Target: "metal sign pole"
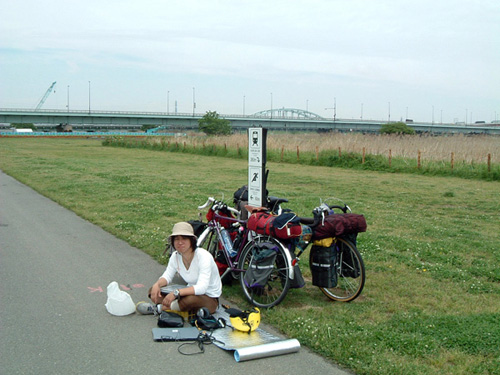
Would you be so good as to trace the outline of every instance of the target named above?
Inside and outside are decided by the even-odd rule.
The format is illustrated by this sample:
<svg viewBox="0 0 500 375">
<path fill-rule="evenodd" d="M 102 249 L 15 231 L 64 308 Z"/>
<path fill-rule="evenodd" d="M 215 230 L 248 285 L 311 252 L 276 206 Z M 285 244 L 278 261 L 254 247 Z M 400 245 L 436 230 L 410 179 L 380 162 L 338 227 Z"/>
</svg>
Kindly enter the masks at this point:
<svg viewBox="0 0 500 375">
<path fill-rule="evenodd" d="M 249 146 L 248 173 L 248 190 L 249 196 L 248 204 L 251 206 L 258 207 L 265 206 L 266 198 L 266 179 L 265 168 L 267 153 L 266 149 L 267 129 L 260 127 L 258 128 L 249 128 L 248 131 Z"/>
</svg>

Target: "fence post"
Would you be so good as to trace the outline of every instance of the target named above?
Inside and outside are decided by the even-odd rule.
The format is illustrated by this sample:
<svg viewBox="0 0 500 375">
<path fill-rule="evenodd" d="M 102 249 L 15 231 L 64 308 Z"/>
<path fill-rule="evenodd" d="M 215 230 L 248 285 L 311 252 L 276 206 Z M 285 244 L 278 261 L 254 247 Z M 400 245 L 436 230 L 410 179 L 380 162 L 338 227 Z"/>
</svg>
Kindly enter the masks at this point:
<svg viewBox="0 0 500 375">
<path fill-rule="evenodd" d="M 488 167 L 488 172 L 491 172 L 491 153 L 488 153 L 487 163 Z"/>
<path fill-rule="evenodd" d="M 362 156 L 362 164 L 366 163 L 365 162 L 365 155 L 366 151 L 365 147 L 363 147 Z"/>
<path fill-rule="evenodd" d="M 454 168 L 454 152 L 451 152 L 451 170 L 455 169 Z"/>
<path fill-rule="evenodd" d="M 319 158 L 319 150 L 317 145 L 316 147 L 316 159 L 318 162 Z"/>
<path fill-rule="evenodd" d="M 339 158 L 341 158 L 341 147 L 338 147 Z"/>
<path fill-rule="evenodd" d="M 392 161 L 392 151 L 393 150 L 389 149 L 389 168 L 391 167 Z"/>
<path fill-rule="evenodd" d="M 299 153 L 299 146 L 295 146 L 297 147 L 297 160 L 298 162 L 300 158 L 299 155 L 300 151 Z"/>
<path fill-rule="evenodd" d="M 418 169 L 422 168 L 421 167 L 421 152 L 422 151 L 418 150 Z"/>
<path fill-rule="evenodd" d="M 283 162 L 284 152 L 284 145 L 282 145 L 281 152 L 281 162 Z"/>
</svg>

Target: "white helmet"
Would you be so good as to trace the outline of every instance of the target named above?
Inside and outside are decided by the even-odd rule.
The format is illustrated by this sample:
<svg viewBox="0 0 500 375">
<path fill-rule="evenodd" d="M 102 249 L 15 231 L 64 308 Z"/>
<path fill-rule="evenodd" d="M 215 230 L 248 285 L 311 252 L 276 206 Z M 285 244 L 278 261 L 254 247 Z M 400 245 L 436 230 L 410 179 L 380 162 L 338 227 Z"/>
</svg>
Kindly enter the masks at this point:
<svg viewBox="0 0 500 375">
<path fill-rule="evenodd" d="M 117 282 L 113 281 L 108 285 L 107 290 L 108 299 L 105 305 L 106 308 L 109 313 L 116 316 L 123 316 L 131 314 L 135 312 L 135 305 L 130 295 L 125 292 L 120 290 Z"/>
</svg>

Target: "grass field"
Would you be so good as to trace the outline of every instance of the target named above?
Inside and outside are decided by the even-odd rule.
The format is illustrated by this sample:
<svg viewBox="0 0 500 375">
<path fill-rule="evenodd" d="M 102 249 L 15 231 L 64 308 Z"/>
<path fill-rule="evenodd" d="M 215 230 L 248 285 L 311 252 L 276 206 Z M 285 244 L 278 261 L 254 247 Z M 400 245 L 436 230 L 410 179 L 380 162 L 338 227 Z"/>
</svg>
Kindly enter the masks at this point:
<svg viewBox="0 0 500 375">
<path fill-rule="evenodd" d="M 369 230 L 358 237 L 358 244 L 366 264 L 367 280 L 363 295 L 351 303 L 331 302 L 309 282 L 305 288 L 291 291 L 282 304 L 263 313 L 263 319 L 315 351 L 358 374 L 500 374 L 500 200 L 500 186 L 498 182 L 318 167 L 268 163 L 270 172 L 268 188 L 272 194 L 290 199 L 289 207 L 302 216 L 308 216 L 321 199 L 337 197 L 349 204 L 354 212 L 365 214 Z M 234 191 L 247 181 L 247 161 L 242 160 L 140 149 L 105 147 L 95 140 L 47 139 L 4 139 L 0 140 L 0 168 L 20 181 L 149 254 L 160 262 L 167 261 L 161 256 L 166 239 L 175 221 L 197 218 L 196 206 L 205 202 L 207 196 L 224 197 L 230 203 Z M 224 287 L 224 296 L 240 306 L 245 306 L 238 286 Z M 305 278 L 310 280 L 306 255 L 300 262 Z"/>
</svg>

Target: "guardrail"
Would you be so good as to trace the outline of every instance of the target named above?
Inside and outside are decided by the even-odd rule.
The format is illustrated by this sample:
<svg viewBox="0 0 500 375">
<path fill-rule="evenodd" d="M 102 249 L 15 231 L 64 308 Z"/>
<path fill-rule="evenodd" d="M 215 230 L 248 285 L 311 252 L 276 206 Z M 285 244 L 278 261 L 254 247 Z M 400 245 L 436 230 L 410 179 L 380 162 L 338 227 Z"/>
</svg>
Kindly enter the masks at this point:
<svg viewBox="0 0 500 375">
<path fill-rule="evenodd" d="M 183 133 L 145 133 L 123 132 L 58 132 L 24 132 L 0 131 L 0 137 L 73 137 L 77 136 L 81 137 L 108 136 L 132 136 L 139 137 L 162 136 L 183 136 L 187 135 Z"/>
</svg>

